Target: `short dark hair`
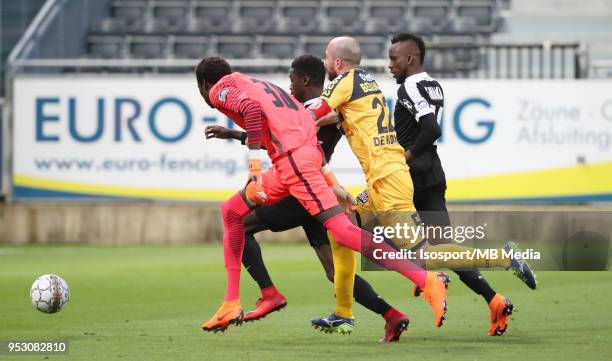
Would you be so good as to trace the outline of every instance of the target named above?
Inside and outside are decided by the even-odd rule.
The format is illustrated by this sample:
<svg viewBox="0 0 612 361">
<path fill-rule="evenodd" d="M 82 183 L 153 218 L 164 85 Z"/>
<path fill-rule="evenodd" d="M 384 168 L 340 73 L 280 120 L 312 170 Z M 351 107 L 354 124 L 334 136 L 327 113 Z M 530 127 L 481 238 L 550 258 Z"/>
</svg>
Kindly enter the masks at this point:
<svg viewBox="0 0 612 361">
<path fill-rule="evenodd" d="M 416 44 L 419 50 L 420 54 L 420 60 L 421 66 L 424 62 L 424 60 L 426 51 L 425 44 L 422 38 L 413 33 L 400 33 L 393 36 L 390 43 L 394 44 L 399 42 L 412 41 Z"/>
<path fill-rule="evenodd" d="M 301 76 L 308 76 L 313 85 L 318 86 L 322 86 L 324 83 L 326 71 L 322 59 L 315 55 L 311 54 L 303 54 L 293 60 L 291 67 L 295 72 Z"/>
<path fill-rule="evenodd" d="M 195 72 L 197 80 L 198 86 L 201 86 L 205 81 L 214 84 L 218 82 L 221 78 L 227 75 L 232 73 L 232 69 L 227 61 L 220 57 L 208 57 L 202 59 L 195 68 Z"/>
</svg>

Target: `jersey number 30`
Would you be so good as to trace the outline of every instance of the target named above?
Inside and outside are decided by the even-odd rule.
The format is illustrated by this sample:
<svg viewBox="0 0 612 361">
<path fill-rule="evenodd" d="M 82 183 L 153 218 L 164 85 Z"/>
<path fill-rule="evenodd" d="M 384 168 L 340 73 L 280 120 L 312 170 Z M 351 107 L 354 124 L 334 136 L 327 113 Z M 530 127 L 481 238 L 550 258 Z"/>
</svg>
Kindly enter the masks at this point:
<svg viewBox="0 0 612 361">
<path fill-rule="evenodd" d="M 281 88 L 276 85 L 269 82 L 256 79 L 252 79 L 252 82 L 262 84 L 263 88 L 265 92 L 271 94 L 273 98 L 273 104 L 277 107 L 286 107 L 294 110 L 298 110 L 298 107 L 288 94 Z"/>
</svg>

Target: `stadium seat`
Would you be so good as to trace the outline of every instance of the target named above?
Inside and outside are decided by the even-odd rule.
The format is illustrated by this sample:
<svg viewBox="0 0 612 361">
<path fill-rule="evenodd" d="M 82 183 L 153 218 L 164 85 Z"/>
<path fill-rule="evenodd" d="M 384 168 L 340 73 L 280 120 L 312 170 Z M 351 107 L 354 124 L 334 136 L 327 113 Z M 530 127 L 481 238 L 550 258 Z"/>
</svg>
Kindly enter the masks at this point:
<svg viewBox="0 0 612 361">
<path fill-rule="evenodd" d="M 249 1 L 241 3 L 241 4 L 238 10 L 239 21 L 234 21 L 234 31 L 242 33 L 264 33 L 272 31 L 275 26 L 276 16 L 276 5 L 274 1 Z"/>
<path fill-rule="evenodd" d="M 200 1 L 195 4 L 194 8 L 195 16 L 199 18 L 206 18 L 213 19 L 226 20 L 230 15 L 232 9 L 232 5 L 230 1 Z"/>
<path fill-rule="evenodd" d="M 331 37 L 309 37 L 304 40 L 304 52 L 316 55 L 322 58 L 326 57 L 325 56 L 325 51 L 328 43 L 331 39 Z"/>
<path fill-rule="evenodd" d="M 366 25 L 365 32 L 371 34 L 395 33 L 401 31 L 405 22 L 406 4 L 404 1 L 372 1 L 368 9 L 368 13 L 366 17 Z"/>
<path fill-rule="evenodd" d="M 88 38 L 87 49 L 88 53 L 90 57 L 97 58 L 122 58 L 122 49 L 124 42 L 124 38 L 121 36 L 91 36 Z"/>
<path fill-rule="evenodd" d="M 287 59 L 294 58 L 297 46 L 297 42 L 295 37 L 273 37 L 264 37 L 261 41 L 261 55 L 265 58 L 272 58 Z"/>
<path fill-rule="evenodd" d="M 144 30 L 149 33 L 169 34 L 182 31 L 186 28 L 186 24 L 183 20 L 176 22 L 169 19 L 163 18 L 148 18 L 145 22 Z"/>
<path fill-rule="evenodd" d="M 252 56 L 253 42 L 252 37 L 246 36 L 219 36 L 217 43 L 217 49 L 219 54 L 224 57 L 231 58 L 246 58 Z"/>
<path fill-rule="evenodd" d="M 320 3 L 315 1 L 298 1 L 296 2 L 285 2 L 280 5 L 280 17 L 277 24 L 277 30 L 280 32 L 287 32 L 304 33 L 313 32 L 318 22 L 318 16 L 320 5 Z"/>
<path fill-rule="evenodd" d="M 386 58 L 387 56 L 387 50 L 385 40 L 387 39 L 380 37 L 358 37 L 357 40 L 359 41 L 362 52 L 363 58 L 375 59 Z"/>
<path fill-rule="evenodd" d="M 178 1 L 159 1 L 154 4 L 153 11 L 153 15 L 155 19 L 160 24 L 169 31 L 177 31 L 184 28 L 189 11 L 188 2 Z"/>
<path fill-rule="evenodd" d="M 204 34 L 223 34 L 229 32 L 230 28 L 230 24 L 226 21 L 218 20 L 220 19 L 198 18 L 192 18 L 189 22 L 188 28 L 190 32 Z"/>
<path fill-rule="evenodd" d="M 418 34 L 425 34 L 440 31 L 438 28 L 437 30 L 433 19 L 429 18 L 409 18 L 407 25 L 407 29 L 411 32 Z"/>
<path fill-rule="evenodd" d="M 391 34 L 395 33 L 400 32 L 402 27 L 395 24 L 391 24 L 385 20 L 381 19 L 366 19 L 364 25 L 364 32 L 367 34 L 378 35 Z"/>
<path fill-rule="evenodd" d="M 455 16 L 452 20 L 447 27 L 448 32 L 459 33 L 475 33 L 482 32 L 482 28 L 477 25 L 475 18 L 469 17 Z"/>
<path fill-rule="evenodd" d="M 479 1 L 463 1 L 456 4 L 456 13 L 457 17 L 465 19 L 464 22 L 469 24 L 473 24 L 473 30 L 483 32 L 492 32 L 494 29 L 494 7 L 492 3 Z"/>
<path fill-rule="evenodd" d="M 165 58 L 166 56 L 165 52 L 166 44 L 166 37 L 158 36 L 136 36 L 131 39 L 129 48 L 130 50 L 130 56 L 134 58 L 148 59 L 153 58 Z"/>
<path fill-rule="evenodd" d="M 116 17 L 103 18 L 98 25 L 94 30 L 98 32 L 109 33 L 121 33 L 142 32 L 144 29 L 144 25 L 143 21 L 139 20 L 135 21 L 127 21 L 127 19 Z"/>
<path fill-rule="evenodd" d="M 465 41 L 464 38 L 457 40 L 457 44 L 449 47 L 430 47 L 428 54 L 425 59 L 425 67 L 430 72 L 450 77 L 464 76 L 471 71 L 477 69 L 479 65 L 479 58 L 478 47 Z M 446 44 L 450 44 L 447 40 Z"/>
<path fill-rule="evenodd" d="M 111 15 L 116 18 L 120 18 L 124 19 L 128 23 L 140 21 L 146 16 L 147 5 L 147 1 L 127 0 L 116 0 L 111 3 Z"/>
<path fill-rule="evenodd" d="M 174 56 L 176 58 L 198 59 L 203 58 L 207 54 L 210 47 L 209 40 L 207 37 L 185 36 L 177 36 L 175 39 L 172 47 Z"/>
<path fill-rule="evenodd" d="M 426 0 L 428 1 L 421 0 L 414 2 L 412 17 L 410 20 L 410 30 L 416 32 L 441 32 L 447 24 L 449 12 L 449 3 L 446 1 Z"/>
<path fill-rule="evenodd" d="M 189 26 L 189 31 L 200 33 L 224 33 L 230 30 L 231 3 L 227 1 L 199 1 L 194 7 L 194 17 L 190 19 Z"/>
<path fill-rule="evenodd" d="M 364 26 L 361 15 L 361 7 L 359 2 L 351 1 L 325 1 L 323 4 L 323 17 L 321 23 L 321 31 L 327 33 L 350 33 L 355 31 L 359 32 L 363 32 Z"/>
</svg>

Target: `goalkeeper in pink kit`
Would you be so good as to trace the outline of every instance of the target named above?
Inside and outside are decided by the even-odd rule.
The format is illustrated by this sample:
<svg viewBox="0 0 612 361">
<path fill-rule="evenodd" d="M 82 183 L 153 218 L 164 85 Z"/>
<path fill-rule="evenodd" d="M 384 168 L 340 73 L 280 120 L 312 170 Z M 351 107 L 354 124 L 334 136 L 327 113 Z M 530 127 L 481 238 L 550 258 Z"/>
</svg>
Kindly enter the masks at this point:
<svg viewBox="0 0 612 361">
<path fill-rule="evenodd" d="M 434 311 L 436 325 L 440 324 L 446 312 L 446 284 L 442 281 L 408 260 L 376 259 L 372 255 L 375 249 L 390 252 L 395 250 L 385 243 L 377 244 L 373 242 L 372 235 L 352 224 L 340 207 L 336 196 L 347 199 L 350 195 L 339 186 L 334 176 L 324 163 L 324 158 L 317 141 L 315 123 L 311 114 L 303 105 L 275 84 L 232 71 L 230 66 L 223 58 L 211 57 L 202 60 L 195 69 L 199 92 L 208 105 L 219 110 L 247 131 L 249 152 L 249 175 L 246 187 L 224 202 L 221 206 L 224 229 L 223 243 L 227 282 L 225 300 L 212 318 L 201 326 L 206 331 L 224 331 L 229 325 L 242 322 L 243 312 L 239 297 L 241 262 L 244 245 L 244 233 L 243 218 L 253 208 L 261 204 L 272 204 L 290 195 L 294 196 L 310 214 L 320 221 L 340 245 L 362 253 L 366 257 L 388 269 L 395 270 L 411 280 L 421 289 Z M 260 152 L 264 147 L 273 163 L 272 167 L 262 174 Z"/>
</svg>

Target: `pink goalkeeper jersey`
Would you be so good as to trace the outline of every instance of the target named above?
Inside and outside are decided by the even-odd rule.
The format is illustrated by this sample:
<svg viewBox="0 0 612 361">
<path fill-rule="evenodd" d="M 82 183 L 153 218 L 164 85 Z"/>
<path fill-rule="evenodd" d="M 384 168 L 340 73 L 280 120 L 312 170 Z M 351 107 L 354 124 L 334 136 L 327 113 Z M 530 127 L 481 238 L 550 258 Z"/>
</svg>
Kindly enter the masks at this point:
<svg viewBox="0 0 612 361">
<path fill-rule="evenodd" d="M 224 77 L 211 88 L 209 95 L 212 105 L 248 132 L 248 144 L 260 144 L 265 147 L 272 161 L 284 154 L 301 146 L 308 145 L 317 147 L 316 127 L 310 112 L 303 107 L 303 105 L 277 85 L 261 79 L 253 78 L 239 72 L 235 72 Z"/>
</svg>

